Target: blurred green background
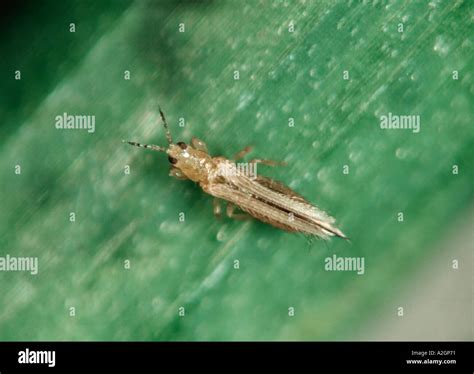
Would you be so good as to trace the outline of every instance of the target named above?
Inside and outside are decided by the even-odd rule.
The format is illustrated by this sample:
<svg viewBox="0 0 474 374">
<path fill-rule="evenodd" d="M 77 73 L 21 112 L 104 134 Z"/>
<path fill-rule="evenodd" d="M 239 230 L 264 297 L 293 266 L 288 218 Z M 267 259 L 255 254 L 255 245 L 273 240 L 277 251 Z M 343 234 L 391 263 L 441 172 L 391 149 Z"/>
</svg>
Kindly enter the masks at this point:
<svg viewBox="0 0 474 374">
<path fill-rule="evenodd" d="M 410 287 L 421 267 L 442 255 L 441 272 L 464 275 L 468 282 L 455 283 L 461 291 L 457 299 L 432 296 L 447 308 L 443 318 L 446 325 L 472 320 L 472 292 L 472 254 L 472 235 L 462 242 L 469 247 L 457 271 L 450 265 L 457 247 L 449 241 L 441 245 L 448 231 L 473 230 L 465 220 L 473 208 L 473 65 L 473 5 L 468 1 L 403 2 L 399 1 L 334 2 L 330 1 L 74 1 L 18 2 L 1 12 L 0 156 L 0 256 L 38 256 L 40 273 L 0 272 L 0 340 L 328 340 L 367 339 L 364 333 L 385 307 L 394 317 L 404 300 L 398 296 L 403 288 Z M 259 167 L 259 172 L 282 181 L 337 218 L 339 227 L 351 238 L 351 243 L 339 240 L 308 242 L 303 236 L 286 233 L 256 221 L 217 220 L 212 214 L 212 199 L 193 184 L 168 177 L 169 164 L 165 155 L 123 145 L 122 138 L 164 145 L 166 140 L 158 120 L 158 103 L 166 113 L 175 140 L 189 141 L 193 135 L 205 140 L 212 155 L 230 156 L 248 145 L 255 146 L 252 156 L 287 161 L 288 167 Z M 421 132 L 380 130 L 380 116 L 388 113 L 420 115 Z M 324 259 L 331 255 L 365 257 L 365 274 L 324 271 Z M 96 132 L 55 129 L 55 117 L 63 113 L 96 115 Z M 472 339 L 472 327 L 468 326 L 450 339 Z M 69 222 L 69 212 L 76 212 L 76 222 Z M 21 175 L 15 175 L 15 165 L 21 165 Z M 185 222 L 179 222 L 179 212 L 185 212 Z M 404 222 L 397 221 L 399 211 L 404 213 Z M 405 311 L 407 318 L 420 305 Z M 21 70 L 21 80 L 14 79 L 16 70 Z M 123 79 L 126 70 L 130 71 L 130 80 Z M 434 278 L 445 274 L 431 271 Z"/>
</svg>

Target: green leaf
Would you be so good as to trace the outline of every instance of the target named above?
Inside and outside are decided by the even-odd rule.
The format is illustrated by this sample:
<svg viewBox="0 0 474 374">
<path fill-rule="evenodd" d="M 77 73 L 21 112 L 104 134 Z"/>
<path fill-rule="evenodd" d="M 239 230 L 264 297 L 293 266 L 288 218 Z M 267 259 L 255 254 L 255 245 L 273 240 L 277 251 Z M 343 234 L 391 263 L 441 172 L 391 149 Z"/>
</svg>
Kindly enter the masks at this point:
<svg viewBox="0 0 474 374">
<path fill-rule="evenodd" d="M 378 305 L 394 303 L 398 283 L 417 272 L 416 264 L 434 255 L 433 247 L 473 202 L 473 34 L 468 2 L 375 2 L 258 1 L 106 2 L 101 5 L 73 0 L 67 8 L 52 2 L 38 13 L 42 16 L 16 14 L 19 23 L 7 25 L 2 37 L 1 139 L 0 256 L 38 256 L 39 272 L 0 272 L 0 340 L 263 340 L 286 339 L 326 340 L 351 339 L 353 327 L 374 319 Z M 193 135 L 205 140 L 212 155 L 229 157 L 250 144 L 255 157 L 286 161 L 288 167 L 259 167 L 259 172 L 285 183 L 336 218 L 340 228 L 351 238 L 351 243 L 336 239 L 309 244 L 303 236 L 283 232 L 257 221 L 216 220 L 212 213 L 212 199 L 191 182 L 169 179 L 166 155 L 122 145 L 122 138 L 160 145 L 167 144 L 159 121 L 158 104 L 165 110 L 175 140 L 189 141 Z M 365 273 L 325 271 L 325 258 L 333 255 L 365 257 Z M 64 114 L 95 115 L 95 132 L 55 129 L 55 116 Z M 380 117 L 388 114 L 420 116 L 420 131 L 380 129 Z M 14 80 L 14 71 L 21 70 L 21 80 Z M 76 33 L 69 32 L 70 22 L 76 23 Z M 76 222 L 70 222 L 70 212 L 76 213 Z M 15 165 L 21 165 L 21 174 L 15 174 Z M 404 221 L 398 222 L 398 213 L 403 211 Z M 186 221 L 178 221 L 182 211 Z M 123 170 L 129 164 L 130 176 Z"/>
</svg>

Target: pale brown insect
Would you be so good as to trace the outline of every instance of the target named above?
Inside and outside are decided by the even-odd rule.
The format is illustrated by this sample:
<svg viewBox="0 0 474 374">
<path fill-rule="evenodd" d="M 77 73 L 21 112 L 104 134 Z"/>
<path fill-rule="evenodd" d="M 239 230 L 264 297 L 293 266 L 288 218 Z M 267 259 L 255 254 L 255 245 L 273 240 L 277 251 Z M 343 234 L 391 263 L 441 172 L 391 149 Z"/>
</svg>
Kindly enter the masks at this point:
<svg viewBox="0 0 474 374">
<path fill-rule="evenodd" d="M 348 239 L 334 224 L 336 220 L 309 202 L 284 184 L 262 176 L 250 176 L 237 172 L 236 161 L 252 150 L 249 146 L 240 152 L 231 160 L 221 157 L 211 157 L 204 142 L 194 137 L 190 145 L 180 142 L 174 143 L 164 114 L 160 108 L 160 113 L 163 123 L 168 143 L 168 148 L 129 141 L 124 141 L 128 144 L 166 153 L 171 164 L 170 175 L 179 179 L 189 179 L 199 184 L 203 191 L 215 197 L 214 206 L 215 215 L 220 215 L 220 208 L 219 199 L 227 201 L 227 216 L 239 219 L 245 218 L 249 215 L 261 221 L 286 231 L 312 235 L 325 239 L 334 236 Z M 273 166 L 282 164 L 274 161 L 259 159 L 254 159 L 248 163 L 255 166 L 259 163 Z M 235 207 L 239 208 L 246 213 L 234 214 Z"/>
</svg>

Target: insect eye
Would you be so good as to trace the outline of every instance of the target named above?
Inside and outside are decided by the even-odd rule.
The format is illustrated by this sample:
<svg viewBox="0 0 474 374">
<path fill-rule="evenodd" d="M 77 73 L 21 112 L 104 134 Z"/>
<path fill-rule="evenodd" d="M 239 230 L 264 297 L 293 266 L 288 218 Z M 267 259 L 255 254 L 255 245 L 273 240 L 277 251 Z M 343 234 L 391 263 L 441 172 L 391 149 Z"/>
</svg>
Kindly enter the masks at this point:
<svg viewBox="0 0 474 374">
<path fill-rule="evenodd" d="M 171 164 L 175 164 L 179 161 L 177 159 L 170 156 L 169 155 L 168 159 Z"/>
<path fill-rule="evenodd" d="M 187 148 L 187 145 L 183 142 L 178 142 L 176 143 L 182 150 L 183 148 L 183 150 Z"/>
</svg>

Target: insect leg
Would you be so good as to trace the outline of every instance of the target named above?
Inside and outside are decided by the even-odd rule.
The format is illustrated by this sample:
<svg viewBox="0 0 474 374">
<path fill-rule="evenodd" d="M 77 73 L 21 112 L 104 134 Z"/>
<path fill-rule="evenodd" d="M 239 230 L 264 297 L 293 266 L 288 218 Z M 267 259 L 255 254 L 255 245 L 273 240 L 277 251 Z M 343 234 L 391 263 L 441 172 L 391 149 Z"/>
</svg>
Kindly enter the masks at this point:
<svg viewBox="0 0 474 374">
<path fill-rule="evenodd" d="M 253 159 L 248 163 L 254 163 L 258 164 L 259 163 L 269 166 L 286 166 L 287 164 L 286 162 L 282 161 L 281 162 L 272 160 L 262 159 Z"/>
<path fill-rule="evenodd" d="M 213 201 L 213 211 L 214 215 L 218 218 L 220 218 L 222 217 L 221 212 L 221 203 L 219 199 L 218 198 L 214 198 Z"/>
<path fill-rule="evenodd" d="M 129 141 L 122 140 L 123 143 L 127 143 L 133 146 L 135 146 L 153 150 L 156 151 L 166 152 L 166 149 L 162 147 L 156 145 L 142 144 L 137 142 Z"/>
<path fill-rule="evenodd" d="M 233 204 L 229 202 L 227 205 L 226 209 L 226 213 L 228 217 L 233 219 L 240 220 L 244 220 L 251 219 L 251 216 L 246 213 L 234 213 L 236 206 Z"/>
<path fill-rule="evenodd" d="M 169 126 L 168 125 L 164 114 L 160 107 L 159 108 L 160 115 L 165 129 L 165 131 L 166 137 L 169 145 L 173 143 L 171 134 L 169 130 Z"/>
<path fill-rule="evenodd" d="M 246 155 L 252 151 L 253 147 L 249 146 L 247 146 L 242 150 L 234 155 L 233 160 L 237 161 L 238 160 L 242 158 Z"/>
<path fill-rule="evenodd" d="M 172 167 L 171 169 L 170 167 L 169 176 L 170 176 L 174 177 L 179 180 L 187 180 L 188 178 L 182 174 L 182 173 L 178 168 Z"/>
<path fill-rule="evenodd" d="M 191 143 L 192 147 L 200 151 L 202 151 L 208 153 L 208 150 L 206 144 L 201 140 L 197 138 L 193 137 L 191 141 Z"/>
</svg>

